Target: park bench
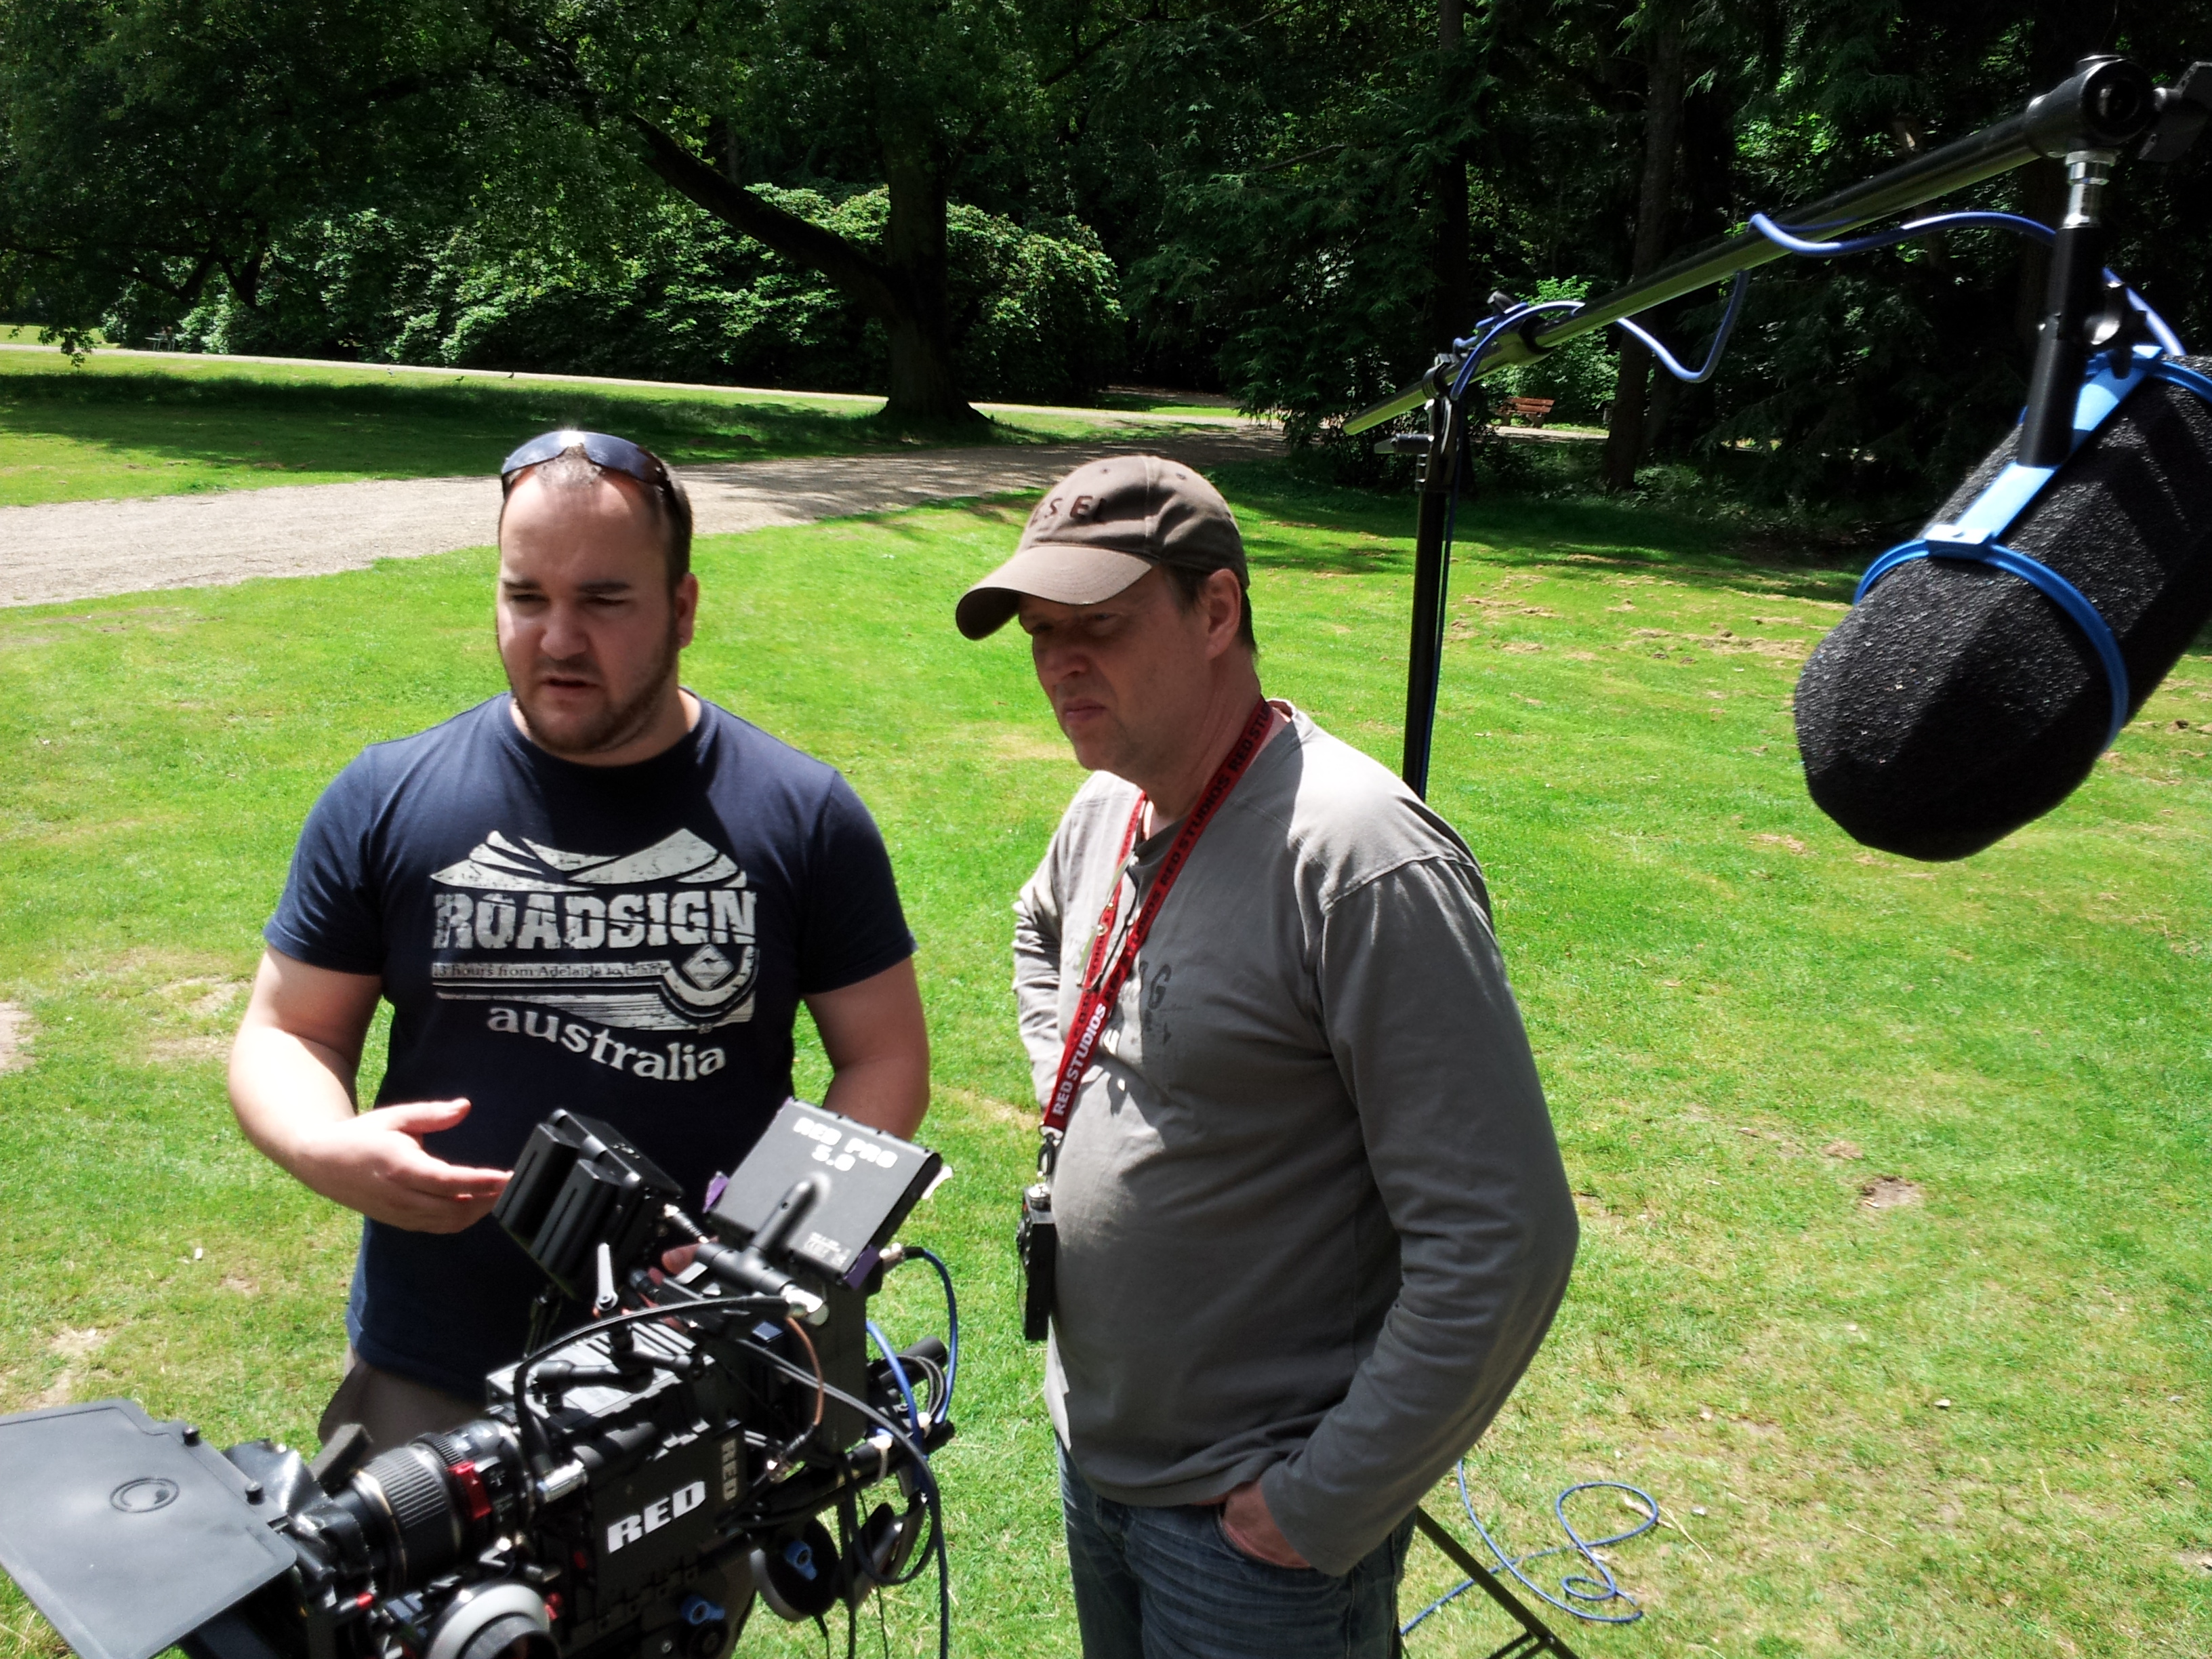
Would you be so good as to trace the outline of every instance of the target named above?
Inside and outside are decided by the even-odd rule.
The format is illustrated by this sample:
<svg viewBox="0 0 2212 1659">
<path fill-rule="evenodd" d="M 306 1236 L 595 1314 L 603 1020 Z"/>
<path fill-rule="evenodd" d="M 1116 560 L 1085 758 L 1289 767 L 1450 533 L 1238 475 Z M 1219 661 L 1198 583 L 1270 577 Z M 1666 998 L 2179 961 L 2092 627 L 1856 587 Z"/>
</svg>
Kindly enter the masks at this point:
<svg viewBox="0 0 2212 1659">
<path fill-rule="evenodd" d="M 1498 406 L 1500 419 L 1507 423 L 1534 427 L 1542 427 L 1554 405 L 1554 399 L 1513 397 L 1501 399 Z"/>
</svg>

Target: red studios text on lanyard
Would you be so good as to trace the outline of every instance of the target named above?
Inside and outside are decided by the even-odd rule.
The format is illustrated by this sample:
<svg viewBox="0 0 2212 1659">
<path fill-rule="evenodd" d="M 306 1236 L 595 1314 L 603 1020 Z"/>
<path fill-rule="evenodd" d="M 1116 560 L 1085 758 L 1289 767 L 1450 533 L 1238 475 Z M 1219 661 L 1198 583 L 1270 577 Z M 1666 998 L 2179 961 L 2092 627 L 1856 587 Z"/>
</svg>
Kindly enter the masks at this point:
<svg viewBox="0 0 2212 1659">
<path fill-rule="evenodd" d="M 1075 1092 L 1086 1071 L 1106 1021 L 1116 1003 L 1152 924 L 1205 828 L 1254 758 L 1270 728 L 1274 711 L 1264 698 L 1255 707 L 1248 724 L 1185 820 L 1129 929 L 1122 946 L 1102 980 L 1100 973 L 1117 918 L 1126 866 L 1147 803 L 1141 794 L 1133 808 L 1116 860 L 1115 886 L 1101 915 L 1054 1086 L 1042 1115 L 1042 1129 L 1049 1140 L 1063 1133 L 1072 1110 Z"/>
</svg>

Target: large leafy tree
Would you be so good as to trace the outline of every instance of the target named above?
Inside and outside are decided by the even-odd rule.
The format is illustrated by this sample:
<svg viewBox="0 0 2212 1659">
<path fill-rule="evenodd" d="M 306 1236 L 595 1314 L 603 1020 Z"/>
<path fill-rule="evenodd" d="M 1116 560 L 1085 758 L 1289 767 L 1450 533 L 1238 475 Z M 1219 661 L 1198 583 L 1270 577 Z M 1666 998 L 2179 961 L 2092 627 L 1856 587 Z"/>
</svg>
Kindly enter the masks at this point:
<svg viewBox="0 0 2212 1659">
<path fill-rule="evenodd" d="M 787 0 L 775 5 L 696 0 L 692 3 L 507 4 L 496 1 L 484 15 L 492 40 L 483 64 L 488 79 L 564 116 L 584 135 L 630 154 L 655 178 L 739 233 L 823 275 L 855 308 L 883 323 L 890 343 L 890 410 L 899 419 L 945 422 L 971 416 L 958 381 L 947 295 L 947 205 L 969 163 L 1024 145 L 1038 79 L 1030 18 L 1004 0 L 950 0 L 927 7 L 889 0 Z M 796 161 L 814 173 L 884 185 L 890 207 L 880 242 L 870 246 L 791 211 L 752 186 L 772 182 Z"/>
<path fill-rule="evenodd" d="M 428 214 L 525 215 L 558 202 L 571 229 L 590 230 L 593 191 L 663 188 L 823 278 L 887 334 L 890 416 L 908 422 L 974 419 L 960 384 L 948 290 L 947 211 L 957 193 L 1019 191 L 1057 88 L 1081 76 L 1102 47 L 1152 22 L 1157 12 L 1101 0 L 9 0 L 0 27 L 0 86 L 9 122 L 0 167 L 0 253 L 18 290 L 35 281 L 48 315 L 80 331 L 134 284 L 189 301 L 218 272 L 250 304 L 268 248 L 289 225 L 366 206 L 437 198 Z M 885 191 L 889 208 L 879 238 L 865 241 L 793 211 L 761 185 L 820 181 Z"/>
<path fill-rule="evenodd" d="M 134 289 L 189 306 L 219 276 L 246 306 L 256 302 L 272 245 L 305 212 L 337 211 L 375 193 L 444 188 L 438 136 L 450 129 L 438 102 L 457 88 L 452 21 L 428 9 L 397 27 L 393 17 L 368 8 L 332 9 L 316 0 L 158 0 L 112 7 L 88 0 L 5 0 L 0 25 L 0 289 L 37 293 L 45 317 L 73 344 Z"/>
<path fill-rule="evenodd" d="M 1458 46 L 1437 49 L 1450 10 L 1297 1 L 1261 15 L 1152 30 L 1118 48 L 1105 100 L 1079 133 L 1084 208 L 1127 271 L 1139 358 L 1212 371 L 1255 408 L 1289 410 L 1296 428 L 1327 435 L 1340 416 L 1420 372 L 1445 326 L 1472 323 L 1464 294 L 1598 291 L 1742 222 L 1752 210 L 1784 210 L 2011 112 L 2088 51 L 2129 52 L 2162 76 L 2212 52 L 2212 9 L 2125 0 L 2091 14 L 2052 0 L 1928 8 L 1878 0 L 1477 0 L 1465 9 Z M 1767 456 L 1763 476 L 1777 490 L 1868 500 L 1952 478 L 2016 410 L 2043 282 L 2040 256 L 2010 240 L 1960 234 L 1938 243 L 1838 264 L 1771 266 L 1755 279 L 1746 325 L 1716 382 L 1686 389 L 1624 343 L 1612 384 L 1611 480 L 1626 487 L 1645 454 Z M 2212 194 L 2212 141 L 2173 168 L 2125 167 L 2112 200 L 2116 258 L 2186 332 L 2212 330 L 2212 226 L 2197 209 Z M 2058 208 L 2055 164 L 1989 183 L 1954 204 L 2005 204 L 2049 220 Z M 1692 351 L 1718 317 L 1718 295 L 1677 301 L 1650 321 Z M 1469 283 L 1455 283 L 1447 257 L 1463 177 Z"/>
</svg>

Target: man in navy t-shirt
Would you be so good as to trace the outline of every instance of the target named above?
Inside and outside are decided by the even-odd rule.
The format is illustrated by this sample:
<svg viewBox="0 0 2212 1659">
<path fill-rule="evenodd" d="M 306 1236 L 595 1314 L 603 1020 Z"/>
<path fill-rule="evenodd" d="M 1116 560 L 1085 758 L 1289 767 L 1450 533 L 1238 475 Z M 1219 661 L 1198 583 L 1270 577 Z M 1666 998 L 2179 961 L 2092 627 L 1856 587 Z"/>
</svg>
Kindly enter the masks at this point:
<svg viewBox="0 0 2212 1659">
<path fill-rule="evenodd" d="M 231 1095 L 243 1128 L 261 1150 L 311 1188 L 367 1218 L 348 1316 L 349 1370 L 323 1426 L 361 1421 L 380 1447 L 477 1414 L 484 1374 L 520 1355 L 541 1277 L 487 1214 L 532 1127 L 560 1106 L 606 1118 L 683 1184 L 696 1206 L 713 1174 L 733 1168 L 792 1090 L 793 1023 L 804 1001 L 834 1069 L 827 1105 L 901 1137 L 914 1133 L 927 1102 L 927 1044 L 907 931 L 885 848 L 866 811 L 838 773 L 679 687 L 678 653 L 691 640 L 697 605 L 688 499 L 657 458 L 617 438 L 563 431 L 520 449 L 505 469 L 496 612 L 498 643 L 511 690 L 422 733 L 368 748 L 325 792 L 304 828 L 231 1062 Z M 394 1006 L 387 1067 L 374 1111 L 357 1113 L 353 1080 L 380 996 Z"/>
</svg>

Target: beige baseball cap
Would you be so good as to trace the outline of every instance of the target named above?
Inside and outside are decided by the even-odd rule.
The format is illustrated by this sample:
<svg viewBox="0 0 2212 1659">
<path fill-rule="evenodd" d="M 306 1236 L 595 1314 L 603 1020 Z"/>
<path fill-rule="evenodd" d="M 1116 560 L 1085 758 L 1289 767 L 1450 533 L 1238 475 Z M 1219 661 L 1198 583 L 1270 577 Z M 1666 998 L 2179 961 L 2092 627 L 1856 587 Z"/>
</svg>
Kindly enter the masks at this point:
<svg viewBox="0 0 2212 1659">
<path fill-rule="evenodd" d="M 1013 556 L 967 591 L 957 603 L 955 620 L 964 636 L 981 640 L 1013 617 L 1024 594 L 1072 605 L 1098 603 L 1122 591 L 1157 566 L 1172 566 L 1202 574 L 1225 568 L 1249 584 L 1241 535 L 1231 509 L 1218 491 L 1193 469 L 1157 455 L 1107 457 L 1079 466 L 1046 492 L 1031 513 Z"/>
</svg>

